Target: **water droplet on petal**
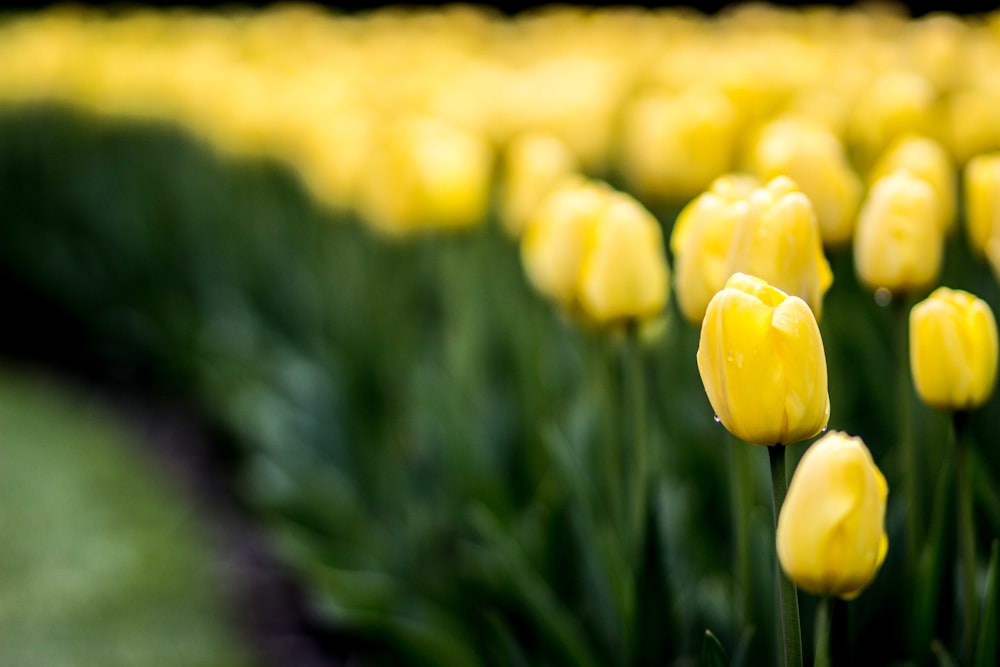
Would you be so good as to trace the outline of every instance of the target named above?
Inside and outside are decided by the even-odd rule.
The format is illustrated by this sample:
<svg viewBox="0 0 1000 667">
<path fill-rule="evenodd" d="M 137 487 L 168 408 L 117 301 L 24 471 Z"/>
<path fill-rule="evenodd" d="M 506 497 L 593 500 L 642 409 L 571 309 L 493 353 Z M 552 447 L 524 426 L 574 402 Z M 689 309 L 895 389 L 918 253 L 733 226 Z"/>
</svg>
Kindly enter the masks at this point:
<svg viewBox="0 0 1000 667">
<path fill-rule="evenodd" d="M 880 287 L 875 292 L 875 300 L 877 304 L 882 307 L 888 306 L 892 299 L 892 295 L 891 291 L 884 287 Z"/>
<path fill-rule="evenodd" d="M 716 423 L 720 423 L 721 421 L 720 417 L 718 415 L 714 415 L 713 418 Z"/>
</svg>

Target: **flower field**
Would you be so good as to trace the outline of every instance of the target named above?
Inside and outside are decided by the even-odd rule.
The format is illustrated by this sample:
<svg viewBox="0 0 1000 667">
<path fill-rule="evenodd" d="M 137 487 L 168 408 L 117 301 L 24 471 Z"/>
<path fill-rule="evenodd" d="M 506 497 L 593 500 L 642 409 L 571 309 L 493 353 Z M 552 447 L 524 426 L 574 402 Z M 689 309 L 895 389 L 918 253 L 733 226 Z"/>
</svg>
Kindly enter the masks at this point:
<svg viewBox="0 0 1000 667">
<path fill-rule="evenodd" d="M 911 17 L 891 5 L 854 9 L 735 6 L 712 16 L 685 9 L 545 7 L 512 16 L 472 6 L 344 12 L 290 4 L 263 10 L 53 9 L 0 15 L 0 279 L 9 305 L 0 348 L 5 360 L 33 359 L 105 387 L 180 404 L 232 447 L 233 474 L 217 483 L 240 501 L 306 592 L 310 609 L 344 644 L 337 653 L 361 665 L 997 665 L 1000 630 L 1000 399 L 996 394 L 1000 251 L 1000 15 Z M 69 431 L 57 438 L 68 450 L 103 446 Z M 27 479 L 15 466 L 3 478 Z"/>
</svg>

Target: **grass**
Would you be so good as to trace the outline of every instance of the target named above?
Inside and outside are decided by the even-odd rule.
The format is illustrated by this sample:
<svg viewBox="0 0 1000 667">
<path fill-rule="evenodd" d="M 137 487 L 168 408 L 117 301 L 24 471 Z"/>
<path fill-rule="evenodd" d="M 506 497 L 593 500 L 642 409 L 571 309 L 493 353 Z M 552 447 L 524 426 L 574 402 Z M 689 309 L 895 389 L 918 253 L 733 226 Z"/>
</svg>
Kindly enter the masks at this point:
<svg viewBox="0 0 1000 667">
<path fill-rule="evenodd" d="M 86 396 L 7 368 L 0 369 L 0 565 L 0 664 L 10 667 L 140 666 L 171 667 L 240 667 L 250 664 L 226 620 L 219 583 L 213 576 L 210 546 L 192 504 L 164 481 L 111 415 Z"/>
</svg>

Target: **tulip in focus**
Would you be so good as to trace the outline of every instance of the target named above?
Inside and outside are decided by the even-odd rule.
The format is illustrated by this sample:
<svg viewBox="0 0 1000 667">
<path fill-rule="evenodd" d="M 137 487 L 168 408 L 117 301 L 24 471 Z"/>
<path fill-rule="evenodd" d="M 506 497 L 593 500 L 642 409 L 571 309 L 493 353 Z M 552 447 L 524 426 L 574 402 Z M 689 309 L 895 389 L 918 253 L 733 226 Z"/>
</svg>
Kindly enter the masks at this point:
<svg viewBox="0 0 1000 667">
<path fill-rule="evenodd" d="M 998 360 L 998 337 L 996 321 L 988 304 L 967 292 L 940 287 L 912 309 L 910 316 L 910 358 L 915 386 L 922 401 L 935 408 L 954 411 L 979 407 L 989 399 L 995 384 Z"/>
<path fill-rule="evenodd" d="M 823 344 L 814 313 L 802 299 L 788 295 L 759 278 L 738 273 L 729 278 L 724 289 L 717 293 L 710 302 L 702 325 L 697 361 L 704 388 L 719 420 L 735 436 L 753 444 L 767 446 L 788 444 L 814 436 L 827 426 L 830 409 L 827 387 L 827 368 Z"/>
<path fill-rule="evenodd" d="M 514 238 L 520 237 L 531 215 L 540 202 L 563 178 L 579 169 L 576 158 L 563 142 L 553 135 L 544 133 L 532 133 L 522 135 L 512 141 L 507 148 L 499 201 L 500 217 L 506 231 Z"/>
<path fill-rule="evenodd" d="M 896 140 L 882 156 L 871 172 L 869 180 L 874 182 L 900 169 L 904 169 L 927 182 L 933 189 L 937 197 L 940 229 L 946 233 L 954 227 L 956 203 L 956 189 L 955 168 L 946 150 L 934 140 L 916 135 L 909 135 Z"/>
<path fill-rule="evenodd" d="M 729 274 L 740 272 L 756 276 L 785 292 L 802 298 L 819 318 L 821 311 L 822 299 L 832 282 L 833 276 L 823 252 L 819 229 L 810 201 L 789 178 L 777 177 L 765 186 L 753 192 L 748 199 L 747 212 L 737 227 L 728 259 L 727 270 Z"/>
<path fill-rule="evenodd" d="M 862 193 L 862 183 L 849 163 L 843 147 L 838 137 L 816 122 L 786 119 L 773 122 L 763 129 L 751 155 L 754 173 L 766 180 L 783 175 L 791 178 L 812 203 L 824 243 L 831 246 L 847 243 L 852 236 L 855 217 Z"/>
<path fill-rule="evenodd" d="M 583 315 L 589 320 L 601 325 L 628 320 L 646 320 L 658 316 L 666 305 L 669 294 L 669 275 L 660 225 L 655 218 L 630 196 L 619 192 L 613 192 L 601 213 L 598 222 L 590 228 L 578 285 L 579 304 Z"/>
<path fill-rule="evenodd" d="M 776 539 L 777 553 L 783 571 L 802 590 L 818 596 L 835 595 L 844 599 L 853 599 L 874 579 L 886 556 L 888 545 L 884 524 L 888 488 L 884 477 L 875 464 L 869 451 L 861 439 L 834 430 L 815 442 L 802 457 L 793 475 L 778 519 Z"/>
<path fill-rule="evenodd" d="M 707 191 L 688 204 L 680 213 L 674 226 L 670 241 L 675 263 L 674 274 L 679 308 L 692 325 L 700 326 L 709 302 L 716 292 L 723 288 L 730 274 L 727 270 L 729 253 L 737 227 L 747 210 L 747 197 L 758 185 L 753 177 L 732 175 L 718 178 Z"/>
<path fill-rule="evenodd" d="M 892 292 L 905 292 L 928 286 L 937 278 L 941 265 L 944 237 L 940 227 L 937 197 L 933 189 L 927 182 L 905 170 L 900 170 L 878 180 L 871 189 L 859 215 L 854 246 L 855 268 L 861 280 L 872 289 L 884 288 Z"/>
</svg>

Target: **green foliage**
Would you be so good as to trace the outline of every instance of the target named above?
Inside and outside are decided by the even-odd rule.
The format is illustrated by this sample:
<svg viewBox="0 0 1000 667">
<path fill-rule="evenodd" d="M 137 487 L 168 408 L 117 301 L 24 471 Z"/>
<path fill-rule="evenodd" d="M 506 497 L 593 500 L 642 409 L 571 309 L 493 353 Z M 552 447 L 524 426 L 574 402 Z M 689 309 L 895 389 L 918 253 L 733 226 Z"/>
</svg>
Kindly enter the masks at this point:
<svg viewBox="0 0 1000 667">
<path fill-rule="evenodd" d="M 532 294 L 523 278 L 516 247 L 491 223 L 465 233 L 390 241 L 375 237 L 362 223 L 316 208 L 287 169 L 275 163 L 224 160 L 178 130 L 150 124 L 108 124 L 58 109 L 7 111 L 0 121 L 0 267 L 19 314 L 0 338 L 9 350 L 28 349 L 94 370 L 106 379 L 180 397 L 232 434 L 241 447 L 240 489 L 310 587 L 314 604 L 328 621 L 364 640 L 364 664 L 615 665 L 665 664 L 704 655 L 703 628 L 712 627 L 743 664 L 774 664 L 774 544 L 765 452 L 749 448 L 739 457 L 750 487 L 739 504 L 733 498 L 732 441 L 713 419 L 694 366 L 698 335 L 674 313 L 645 350 L 650 485 L 637 547 L 630 538 L 622 471 L 622 340 L 578 328 Z M 849 253 L 831 256 L 836 278 L 821 323 L 830 371 L 831 427 L 863 436 L 890 481 L 889 557 L 872 587 L 833 617 L 850 617 L 832 635 L 834 664 L 885 664 L 912 655 L 908 635 L 918 625 L 923 652 L 935 638 L 952 647 L 956 640 L 949 615 L 950 578 L 930 574 L 951 567 L 951 553 L 928 552 L 918 587 L 904 568 L 901 464 L 895 452 L 894 343 L 890 318 L 855 281 Z M 985 266 L 972 260 L 958 237 L 951 239 L 944 284 L 973 290 L 1000 312 L 1000 292 Z M 926 490 L 946 463 L 946 420 L 921 412 L 915 419 Z M 741 601 L 732 538 L 735 506 L 749 513 L 747 605 Z M 971 438 L 985 445 L 1000 428 L 997 397 L 970 421 Z M 1000 472 L 1000 449 L 980 448 L 982 476 Z M 983 515 L 981 536 L 1000 534 L 1000 511 Z M 951 545 L 949 522 L 932 513 L 930 531 Z M 802 596 L 804 619 L 811 615 L 812 601 Z M 806 447 L 791 446 L 790 466 Z M 667 229 L 677 211 L 662 211 Z"/>
<path fill-rule="evenodd" d="M 700 662 L 700 667 L 726 667 L 728 660 L 724 650 L 716 637 L 710 630 L 706 630 L 703 641 Z"/>
</svg>

